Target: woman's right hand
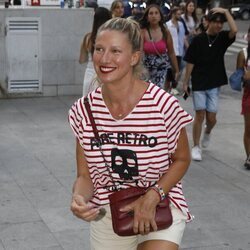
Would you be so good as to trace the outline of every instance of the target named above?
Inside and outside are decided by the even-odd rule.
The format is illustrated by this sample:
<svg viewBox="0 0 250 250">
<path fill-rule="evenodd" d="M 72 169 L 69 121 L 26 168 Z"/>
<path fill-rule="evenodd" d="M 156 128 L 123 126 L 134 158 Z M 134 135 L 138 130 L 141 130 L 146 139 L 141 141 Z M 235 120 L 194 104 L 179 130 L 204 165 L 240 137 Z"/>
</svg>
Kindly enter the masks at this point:
<svg viewBox="0 0 250 250">
<path fill-rule="evenodd" d="M 89 222 L 96 219 L 99 213 L 100 212 L 98 208 L 96 208 L 93 204 L 87 203 L 85 201 L 83 196 L 75 194 L 74 196 L 73 194 L 71 205 L 71 210 L 73 214 L 77 217 L 86 221 Z"/>
</svg>

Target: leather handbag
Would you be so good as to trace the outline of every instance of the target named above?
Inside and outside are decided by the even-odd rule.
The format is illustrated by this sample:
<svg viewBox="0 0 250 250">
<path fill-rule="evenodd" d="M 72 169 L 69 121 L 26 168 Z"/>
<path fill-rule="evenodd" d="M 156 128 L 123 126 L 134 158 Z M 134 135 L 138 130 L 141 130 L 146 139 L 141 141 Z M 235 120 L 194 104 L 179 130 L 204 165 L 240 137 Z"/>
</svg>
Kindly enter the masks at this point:
<svg viewBox="0 0 250 250">
<path fill-rule="evenodd" d="M 125 189 L 118 191 L 114 192 L 113 194 L 109 195 L 110 206 L 111 210 L 112 222 L 113 229 L 116 234 L 120 236 L 130 236 L 135 235 L 133 228 L 133 212 L 124 212 L 120 211 L 121 208 L 127 205 L 144 195 L 146 191 L 142 188 L 136 187 L 130 187 L 132 188 Z M 155 219 L 157 226 L 158 230 L 167 229 L 172 223 L 172 216 L 171 211 L 169 205 L 169 201 L 167 197 L 157 205 L 156 210 Z M 150 227 L 150 231 L 154 231 L 152 227 Z"/>
<path fill-rule="evenodd" d="M 124 212 L 120 211 L 121 208 L 129 204 L 139 198 L 147 192 L 144 188 L 136 187 L 130 187 L 130 188 L 119 190 L 116 188 L 116 191 L 109 196 L 110 205 L 113 229 L 116 234 L 120 236 L 128 236 L 135 235 L 133 228 L 133 212 Z M 156 211 L 155 219 L 157 226 L 158 230 L 167 229 L 172 223 L 172 214 L 169 205 L 169 201 L 167 195 L 162 201 L 157 204 Z M 113 179 L 110 168 L 106 160 L 102 150 L 100 138 L 98 132 L 91 110 L 89 102 L 87 96 L 84 99 L 84 104 L 86 108 L 93 130 L 95 137 L 95 139 L 98 144 L 107 169 L 110 175 L 110 177 L 115 187 L 116 187 L 115 181 Z M 151 226 L 150 231 L 153 231 L 153 228 Z"/>
</svg>

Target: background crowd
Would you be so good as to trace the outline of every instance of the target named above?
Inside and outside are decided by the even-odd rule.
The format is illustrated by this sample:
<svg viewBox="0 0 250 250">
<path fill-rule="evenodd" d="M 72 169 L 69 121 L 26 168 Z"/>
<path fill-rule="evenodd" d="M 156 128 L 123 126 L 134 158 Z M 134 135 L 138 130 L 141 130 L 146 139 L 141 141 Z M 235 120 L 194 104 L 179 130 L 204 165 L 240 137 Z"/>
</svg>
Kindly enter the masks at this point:
<svg viewBox="0 0 250 250">
<path fill-rule="evenodd" d="M 228 10 L 220 8 L 214 8 L 213 11 L 220 14 L 217 19 L 212 16 L 208 9 L 204 8 L 205 13 L 197 9 L 195 0 L 177 1 L 172 1 L 167 4 L 163 1 L 154 0 L 150 0 L 143 2 L 134 1 L 132 6 L 129 6 L 129 12 L 125 1 L 120 0 L 114 0 L 111 5 L 110 11 L 112 19 L 113 17 L 129 18 L 137 21 L 141 27 L 143 56 L 142 63 L 144 70 L 140 78 L 149 81 L 175 96 L 182 94 L 186 99 L 190 94 L 191 89 L 194 104 L 195 116 L 193 131 L 193 143 L 192 156 L 193 160 L 202 161 L 202 148 L 207 148 L 210 141 L 211 132 L 216 122 L 216 115 L 219 103 L 218 101 L 220 90 L 220 86 L 227 84 L 227 79 L 224 62 L 224 55 L 227 49 L 235 40 L 235 36 L 237 32 L 237 28 L 233 19 Z M 249 120 L 247 115 L 249 112 L 249 95 L 245 87 L 244 89 L 242 113 L 244 116 L 246 130 L 244 134 L 244 144 L 246 149 L 247 159 L 245 165 L 247 169 L 250 169 L 249 133 L 247 129 L 249 126 Z M 98 84 L 98 80 L 93 69 L 89 70 L 91 63 L 91 53 L 88 54 L 89 61 L 85 75 L 83 89 L 84 96 Z M 223 37 L 223 22 L 229 23 L 230 42 L 221 44 L 220 41 Z M 82 55 L 88 51 L 91 51 L 92 44 L 89 48 L 81 49 L 80 59 L 80 63 L 84 62 L 83 58 L 88 59 Z M 207 103 L 201 106 L 201 100 L 197 98 L 198 91 L 206 91 L 206 95 L 203 96 L 203 101 Z M 194 44 L 198 44 L 199 49 L 201 49 L 199 45 L 204 42 L 209 44 L 204 46 L 204 50 L 193 51 Z M 98 29 L 94 19 L 92 34 L 92 39 Z M 201 70 L 203 77 L 197 77 L 196 73 L 201 64 L 205 66 L 198 70 Z M 95 8 L 96 14 L 102 11 L 109 11 L 103 7 Z M 107 20 L 99 17 L 99 26 Z M 248 53 L 244 64 L 247 71 L 247 63 Z M 224 53 L 215 53 L 215 47 L 220 51 Z M 241 56 L 242 62 L 237 64 L 243 65 L 244 56 Z M 196 41 L 190 49 L 189 48 L 194 39 Z M 84 37 L 82 48 L 87 39 Z M 203 36 L 203 40 L 199 41 L 197 40 Z M 184 78 L 183 70 L 187 74 Z M 203 133 L 203 137 L 200 143 L 200 138 Z M 189 55 L 184 60 L 185 54 Z M 213 31 L 213 23 L 216 26 Z M 219 61 L 218 65 L 213 63 Z M 216 75 L 224 76 L 218 78 Z M 208 100 L 213 100 L 212 104 Z M 205 122 L 205 128 L 203 132 L 204 124 Z M 193 58 L 196 53 L 195 60 Z"/>
</svg>

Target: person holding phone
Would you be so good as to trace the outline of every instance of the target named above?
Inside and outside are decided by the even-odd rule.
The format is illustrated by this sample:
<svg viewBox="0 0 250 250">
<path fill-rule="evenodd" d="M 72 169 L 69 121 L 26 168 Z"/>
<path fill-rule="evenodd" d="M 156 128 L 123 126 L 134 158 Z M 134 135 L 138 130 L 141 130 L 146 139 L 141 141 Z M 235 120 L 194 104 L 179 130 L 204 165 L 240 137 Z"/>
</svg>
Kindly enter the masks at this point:
<svg viewBox="0 0 250 250">
<path fill-rule="evenodd" d="M 190 75 L 192 83 L 193 103 L 195 111 L 195 116 L 193 126 L 193 138 L 192 159 L 198 161 L 202 161 L 202 147 L 207 148 L 209 144 L 212 130 L 216 123 L 216 116 L 218 109 L 220 86 L 228 84 L 225 68 L 224 59 L 224 55 L 228 47 L 234 42 L 237 31 L 237 27 L 233 18 L 227 9 L 219 8 L 213 8 L 208 14 L 208 27 L 206 31 L 194 37 L 190 45 L 187 50 L 184 60 L 186 61 L 186 71 L 183 83 L 183 89 L 186 94 L 189 83 Z M 222 30 L 224 21 L 227 21 L 229 26 L 230 30 L 224 31 Z M 205 119 L 205 128 L 201 146 L 200 143 L 200 139 L 202 131 L 202 126 Z"/>
</svg>

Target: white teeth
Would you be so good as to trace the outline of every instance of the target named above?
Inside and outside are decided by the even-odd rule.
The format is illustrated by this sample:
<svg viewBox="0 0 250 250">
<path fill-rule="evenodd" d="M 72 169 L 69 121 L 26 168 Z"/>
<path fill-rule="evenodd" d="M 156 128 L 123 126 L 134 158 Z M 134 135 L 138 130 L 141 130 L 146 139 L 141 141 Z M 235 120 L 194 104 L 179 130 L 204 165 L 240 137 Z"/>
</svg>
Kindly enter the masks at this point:
<svg viewBox="0 0 250 250">
<path fill-rule="evenodd" d="M 110 72 L 114 70 L 114 68 L 111 68 L 107 67 L 109 68 L 105 67 L 101 67 L 101 69 L 100 67 L 101 71 L 106 72 Z"/>
</svg>

